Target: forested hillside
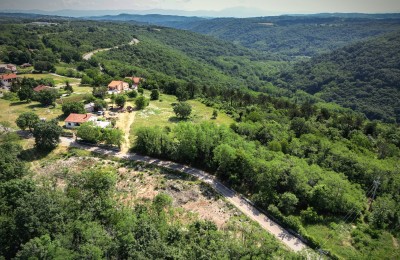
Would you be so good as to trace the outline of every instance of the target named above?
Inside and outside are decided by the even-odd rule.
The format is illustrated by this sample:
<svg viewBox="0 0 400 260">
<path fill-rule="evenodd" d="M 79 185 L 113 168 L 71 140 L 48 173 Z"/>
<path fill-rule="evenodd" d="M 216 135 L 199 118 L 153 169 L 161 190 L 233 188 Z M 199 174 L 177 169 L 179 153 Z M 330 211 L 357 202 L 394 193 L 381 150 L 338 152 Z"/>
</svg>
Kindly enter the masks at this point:
<svg viewBox="0 0 400 260">
<path fill-rule="evenodd" d="M 118 113 L 119 120 L 133 114 L 133 121 L 122 129 L 132 135 L 132 150 L 154 157 L 165 158 L 204 169 L 240 193 L 283 224 L 303 236 L 311 247 L 326 250 L 333 258 L 356 259 L 399 259 L 398 243 L 400 236 L 400 128 L 393 122 L 398 115 L 399 89 L 399 33 L 394 33 L 357 43 L 300 63 L 291 62 L 292 68 L 283 60 L 300 55 L 314 56 L 351 41 L 397 29 L 397 20 L 354 20 L 351 26 L 336 18 L 280 17 L 276 21 L 271 18 L 244 19 L 239 30 L 234 19 L 220 20 L 233 23 L 230 33 L 244 36 L 252 49 L 196 33 L 154 26 L 109 22 L 51 20 L 54 24 L 40 26 L 33 24 L 31 19 L 12 20 L 0 25 L 0 61 L 20 65 L 28 61 L 33 64 L 31 77 L 55 72 L 81 78 L 78 94 L 70 94 L 83 110 L 83 100 L 101 105 L 124 103 L 136 104 L 134 111 Z M 109 164 L 99 158 L 98 165 L 73 176 L 69 171 L 55 173 L 64 178 L 61 184 L 51 179 L 33 181 L 26 162 L 36 150 L 26 151 L 16 143 L 23 142 L 5 127 L 0 137 L 0 252 L 5 258 L 36 256 L 41 249 L 52 257 L 67 256 L 72 259 L 91 258 L 176 258 L 181 259 L 296 258 L 271 239 L 253 231 L 219 230 L 209 221 L 174 222 L 174 209 L 168 198 L 162 196 L 127 209 L 117 198 L 115 187 L 118 176 L 113 167 L 122 161 Z M 39 81 L 22 79 L 3 95 L 4 120 L 10 120 L 10 108 L 51 110 L 28 98 Z M 127 80 L 126 76 L 144 77 L 135 91 L 113 95 L 107 93 L 107 85 L 113 80 Z M 371 121 L 362 114 L 336 104 L 324 102 L 321 98 L 363 111 L 371 118 L 383 119 L 390 122 Z M 31 164 L 37 168 L 54 163 L 56 159 L 51 155 Z M 190 101 L 202 105 L 204 115 L 199 122 L 199 112 L 193 116 Z M 101 48 L 111 48 L 95 54 L 87 60 L 82 58 L 83 54 Z M 274 35 L 275 46 L 265 42 L 265 29 Z M 61 155 L 60 160 L 82 153 L 72 149 Z M 163 122 L 148 122 L 153 114 L 163 116 Z M 227 123 L 215 124 L 218 113 L 228 119 Z M 263 29 L 247 39 L 254 26 Z M 86 131 L 103 139 L 102 131 Z M 141 117 L 143 127 L 130 125 L 139 123 L 134 114 Z M 49 95 L 54 91 L 46 91 L 38 97 Z M 54 103 L 51 112 L 57 111 L 58 104 Z M 176 117 L 164 112 L 172 110 Z M 187 113 L 179 113 L 179 108 L 184 109 Z"/>
<path fill-rule="evenodd" d="M 186 23 L 176 23 L 175 28 L 185 29 L 200 33 L 214 36 L 218 38 L 239 44 L 246 47 L 259 50 L 265 52 L 278 55 L 283 59 L 292 59 L 300 56 L 314 56 L 321 53 L 325 53 L 347 45 L 352 42 L 384 33 L 400 29 L 400 22 L 399 18 L 387 19 L 378 19 L 368 18 L 364 19 L 354 18 L 333 17 L 295 16 L 279 16 L 277 17 L 249 18 L 244 19 L 226 18 L 216 19 Z"/>
<path fill-rule="evenodd" d="M 302 89 L 327 101 L 334 102 L 353 109 L 364 112 L 369 119 L 382 119 L 393 122 L 395 121 L 400 122 L 400 32 L 395 32 L 383 36 L 360 42 L 324 55 L 314 58 L 309 61 L 297 64 L 290 70 L 282 73 L 280 77 L 285 83 L 276 85 L 294 90 Z"/>
</svg>

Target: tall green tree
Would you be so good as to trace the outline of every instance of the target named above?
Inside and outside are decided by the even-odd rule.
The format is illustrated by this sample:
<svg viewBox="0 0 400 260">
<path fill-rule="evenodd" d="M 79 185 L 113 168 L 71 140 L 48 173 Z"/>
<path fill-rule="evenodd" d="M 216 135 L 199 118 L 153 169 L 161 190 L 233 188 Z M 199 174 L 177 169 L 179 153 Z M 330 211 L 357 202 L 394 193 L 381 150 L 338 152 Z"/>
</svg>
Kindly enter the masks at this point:
<svg viewBox="0 0 400 260">
<path fill-rule="evenodd" d="M 36 124 L 33 133 L 35 140 L 35 147 L 40 150 L 44 150 L 46 151 L 51 150 L 57 147 L 57 146 L 60 141 L 60 137 L 62 132 L 62 128 L 58 125 L 57 121 L 53 120 L 51 121 L 41 121 Z"/>
<path fill-rule="evenodd" d="M 21 114 L 20 114 L 16 120 L 16 123 L 19 128 L 23 130 L 25 130 L 27 127 L 31 133 L 32 133 L 35 126 L 40 120 L 40 118 L 33 112 L 25 112 Z"/>
</svg>

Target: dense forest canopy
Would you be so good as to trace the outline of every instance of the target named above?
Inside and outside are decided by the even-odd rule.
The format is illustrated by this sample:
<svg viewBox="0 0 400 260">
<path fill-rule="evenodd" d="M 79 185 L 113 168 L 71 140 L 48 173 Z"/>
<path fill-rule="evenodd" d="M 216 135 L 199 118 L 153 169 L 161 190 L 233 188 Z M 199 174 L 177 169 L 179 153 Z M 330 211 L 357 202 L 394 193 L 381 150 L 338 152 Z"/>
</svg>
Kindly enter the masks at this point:
<svg viewBox="0 0 400 260">
<path fill-rule="evenodd" d="M 237 43 L 246 47 L 277 55 L 283 59 L 292 59 L 297 57 L 306 56 L 312 57 L 318 54 L 325 53 L 346 45 L 352 42 L 366 38 L 397 30 L 400 28 L 400 21 L 398 17 L 382 19 L 375 19 L 370 17 L 361 19 L 355 18 L 306 16 L 279 16 L 275 17 L 247 18 L 246 19 L 224 18 L 184 23 L 177 23 L 174 28 L 185 29 L 200 33 L 214 36 L 227 41 Z"/>
<path fill-rule="evenodd" d="M 286 82 L 277 86 L 289 88 L 293 90 L 302 89 L 327 101 L 334 102 L 353 109 L 363 112 L 369 119 L 381 119 L 393 122 L 400 122 L 400 31 L 397 31 L 384 36 L 371 39 L 354 44 L 314 58 L 309 61 L 297 64 L 287 71 L 281 73 L 280 79 Z"/>
<path fill-rule="evenodd" d="M 390 258 L 398 258 L 398 251 L 388 249 L 387 238 L 395 240 L 399 237 L 400 219 L 400 177 L 399 172 L 400 130 L 397 124 L 399 109 L 399 36 L 397 19 L 378 20 L 316 17 L 277 17 L 279 18 L 225 19 L 207 21 L 223 34 L 242 35 L 248 42 L 237 40 L 240 45 L 191 32 L 162 27 L 116 22 L 103 22 L 48 19 L 55 24 L 39 26 L 29 18 L 18 21 L 12 19 L 0 25 L 0 61 L 18 64 L 33 63 L 35 72 L 50 71 L 67 72 L 70 77 L 81 77 L 81 83 L 94 89 L 87 98 L 102 103 L 107 97 L 107 86 L 111 80 L 122 80 L 127 76 L 145 77 L 133 98 L 145 100 L 144 89 L 161 94 L 156 102 L 162 102 L 163 95 L 172 94 L 180 101 L 197 99 L 217 112 L 229 114 L 235 122 L 229 126 L 210 123 L 194 124 L 189 116 L 180 117 L 181 123 L 166 127 L 142 128 L 136 131 L 134 150 L 154 157 L 165 158 L 203 168 L 254 201 L 258 206 L 307 239 L 312 247 L 328 249 L 333 257 L 377 259 L 384 253 Z M 172 209 L 166 197 L 127 210 L 113 198 L 116 174 L 112 169 L 95 169 L 67 179 L 63 191 L 30 180 L 23 150 L 6 135 L 1 136 L 0 185 L 0 251 L 6 258 L 34 256 L 37 248 L 42 248 L 53 257 L 68 255 L 71 259 L 97 257 L 124 258 L 210 258 L 293 257 L 267 236 L 260 247 L 255 241 L 262 235 L 255 234 L 242 243 L 229 232 L 219 231 L 210 222 L 178 223 L 176 227 L 167 221 L 174 216 L 162 213 L 159 208 Z M 11 88 L 11 93 L 26 101 L 38 81 L 23 79 Z M 335 238 L 341 236 L 345 229 L 348 247 L 337 249 L 333 243 L 323 248 L 327 236 Z M 301 63 L 283 61 L 299 55 L 316 56 Z M 96 54 L 87 60 L 82 58 L 83 53 L 104 48 L 113 48 Z M 371 188 L 377 179 L 380 183 L 375 199 L 371 199 Z M 352 41 L 384 33 L 388 34 L 348 45 Z M 343 106 L 364 112 L 370 118 L 388 121 L 371 121 L 361 114 Z M 267 30 L 276 43 L 264 41 Z M 341 104 L 326 103 L 323 99 Z M 134 38 L 140 42 L 129 44 Z M 331 53 L 316 55 L 333 49 Z M 351 212 L 351 221 L 346 221 Z M 322 230 L 319 236 L 315 229 Z"/>
</svg>

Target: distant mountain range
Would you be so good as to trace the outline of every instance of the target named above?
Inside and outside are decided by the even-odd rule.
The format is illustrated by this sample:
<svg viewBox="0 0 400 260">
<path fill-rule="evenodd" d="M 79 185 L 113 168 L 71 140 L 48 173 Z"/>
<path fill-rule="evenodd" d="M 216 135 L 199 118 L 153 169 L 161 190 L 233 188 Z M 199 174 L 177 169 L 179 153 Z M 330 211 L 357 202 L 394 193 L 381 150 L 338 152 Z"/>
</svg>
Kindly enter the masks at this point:
<svg viewBox="0 0 400 260">
<path fill-rule="evenodd" d="M 83 17 L 104 16 L 126 14 L 141 15 L 156 14 L 163 15 L 186 16 L 209 17 L 253 17 L 271 15 L 278 15 L 283 13 L 273 11 L 269 11 L 251 8 L 241 7 L 236 7 L 215 11 L 211 11 L 203 10 L 195 11 L 173 10 L 158 9 L 142 10 L 71 10 L 69 9 L 53 11 L 35 10 L 4 10 L 0 13 L 28 13 L 46 15 L 52 15 L 74 17 Z"/>
</svg>

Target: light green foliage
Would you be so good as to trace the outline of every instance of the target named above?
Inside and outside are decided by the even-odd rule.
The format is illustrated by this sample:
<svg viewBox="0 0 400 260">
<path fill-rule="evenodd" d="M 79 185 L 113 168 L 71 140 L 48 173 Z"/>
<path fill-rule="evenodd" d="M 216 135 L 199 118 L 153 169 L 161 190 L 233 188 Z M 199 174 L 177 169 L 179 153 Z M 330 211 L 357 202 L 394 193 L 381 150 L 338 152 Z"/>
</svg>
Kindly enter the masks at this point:
<svg viewBox="0 0 400 260">
<path fill-rule="evenodd" d="M 17 119 L 16 122 L 17 125 L 20 129 L 25 130 L 27 127 L 31 133 L 33 130 L 34 129 L 36 124 L 41 120 L 39 118 L 35 113 L 31 112 L 25 112 L 21 114 L 20 114 Z"/>
<path fill-rule="evenodd" d="M 124 107 L 124 106 L 126 102 L 126 96 L 122 94 L 118 94 L 120 95 L 116 95 L 115 98 L 115 102 L 117 106 Z"/>
<path fill-rule="evenodd" d="M 99 127 L 93 126 L 95 125 L 91 122 L 87 122 L 80 125 L 77 129 L 77 136 L 85 141 L 92 143 L 96 143 L 100 142 L 102 134 L 101 132 L 101 128 Z"/>
<path fill-rule="evenodd" d="M 149 105 L 149 100 L 143 96 L 142 95 L 138 97 L 137 97 L 135 101 L 136 108 L 140 110 L 145 108 L 145 107 Z"/>
<path fill-rule="evenodd" d="M 177 117 L 183 119 L 187 119 L 190 115 L 192 111 L 191 105 L 185 102 L 179 102 L 179 103 L 175 105 L 173 109 Z"/>
</svg>

